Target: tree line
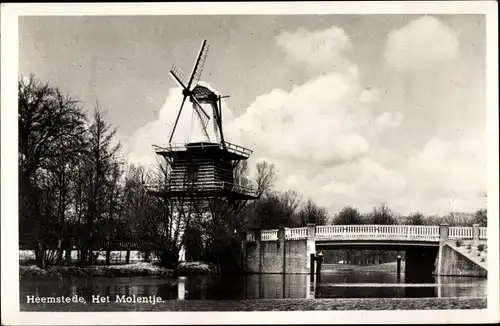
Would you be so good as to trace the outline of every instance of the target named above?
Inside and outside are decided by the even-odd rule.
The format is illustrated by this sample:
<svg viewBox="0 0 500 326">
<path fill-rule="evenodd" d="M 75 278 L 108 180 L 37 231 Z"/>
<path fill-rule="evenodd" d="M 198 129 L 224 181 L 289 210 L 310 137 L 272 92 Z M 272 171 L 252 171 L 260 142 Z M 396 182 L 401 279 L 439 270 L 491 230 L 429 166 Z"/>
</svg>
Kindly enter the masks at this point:
<svg viewBox="0 0 500 326">
<path fill-rule="evenodd" d="M 88 111 L 80 101 L 62 93 L 59 88 L 40 81 L 32 75 L 18 80 L 19 214 L 19 233 L 20 247 L 34 250 L 37 265 L 43 268 L 51 264 L 64 264 L 71 261 L 67 248 L 76 248 L 79 254 L 78 263 L 83 266 L 93 264 L 97 258 L 95 252 L 112 240 L 128 240 L 146 244 L 143 253 L 146 257 L 155 256 L 163 266 L 175 266 L 181 247 L 185 247 L 187 259 L 206 261 L 231 270 L 239 259 L 241 244 L 246 231 L 255 228 L 265 229 L 304 226 L 308 223 L 323 224 L 393 224 L 397 223 L 420 224 L 439 224 L 437 220 L 416 213 L 402 220 L 385 205 L 375 208 L 371 214 L 361 214 L 355 208 L 347 207 L 334 216 L 329 215 L 327 209 L 291 190 L 280 191 L 275 188 L 277 173 L 273 163 L 261 161 L 256 164 L 254 177 L 258 198 L 247 203 L 237 215 L 228 218 L 211 214 L 207 207 L 215 202 L 194 204 L 184 199 L 167 200 L 148 194 L 147 184 L 167 184 L 170 172 L 167 162 L 159 161 L 152 167 L 130 164 L 121 155 L 121 146 L 115 138 L 116 129 L 106 121 L 104 109 L 97 104 Z M 235 172 L 235 180 L 249 176 L 249 168 L 246 161 L 240 163 Z M 486 226 L 486 210 L 476 213 L 478 222 Z M 451 224 L 466 222 L 455 220 Z"/>
<path fill-rule="evenodd" d="M 451 226 L 471 226 L 478 223 L 482 228 L 487 226 L 487 209 L 479 209 L 474 214 L 460 213 L 452 212 L 443 216 L 433 215 L 426 216 L 420 212 L 416 212 L 412 213 L 407 216 L 403 216 L 395 212 L 384 202 L 373 208 L 371 212 L 363 214 L 356 208 L 349 206 L 344 208 L 334 216 L 332 224 L 343 225 L 359 225 L 368 224 L 391 225 L 439 225 L 445 223 Z"/>
</svg>

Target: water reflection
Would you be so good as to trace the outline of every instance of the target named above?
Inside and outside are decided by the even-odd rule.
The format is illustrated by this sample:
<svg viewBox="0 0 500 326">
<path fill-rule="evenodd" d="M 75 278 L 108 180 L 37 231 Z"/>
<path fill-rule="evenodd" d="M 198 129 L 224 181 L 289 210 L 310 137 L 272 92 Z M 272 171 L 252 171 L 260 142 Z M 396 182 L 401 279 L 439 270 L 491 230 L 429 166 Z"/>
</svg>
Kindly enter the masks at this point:
<svg viewBox="0 0 500 326">
<path fill-rule="evenodd" d="M 320 282 L 311 282 L 308 274 L 272 274 L 252 275 L 236 277 L 222 277 L 194 276 L 174 278 L 148 277 L 124 278 L 111 278 L 98 277 L 90 279 L 74 278 L 67 278 L 57 281 L 20 281 L 21 302 L 25 302 L 27 295 L 50 296 L 57 296 L 64 295 L 68 296 L 77 295 L 83 296 L 90 300 L 93 294 L 108 295 L 113 299 L 116 295 L 159 296 L 164 300 L 232 300 L 255 299 L 304 298 L 364 298 L 443 297 L 486 297 L 486 279 L 471 277 L 438 277 L 431 283 L 416 284 L 412 283 L 405 283 L 403 278 L 399 283 L 396 274 L 384 273 L 355 273 L 351 272 L 323 274 Z"/>
</svg>

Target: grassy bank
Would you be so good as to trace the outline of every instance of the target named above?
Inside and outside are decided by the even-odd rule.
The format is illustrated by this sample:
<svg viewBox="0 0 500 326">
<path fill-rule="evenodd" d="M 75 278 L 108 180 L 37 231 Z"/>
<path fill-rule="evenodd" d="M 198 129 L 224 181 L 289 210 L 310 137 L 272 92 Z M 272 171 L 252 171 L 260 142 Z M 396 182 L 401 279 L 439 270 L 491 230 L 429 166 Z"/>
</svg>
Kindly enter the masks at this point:
<svg viewBox="0 0 500 326">
<path fill-rule="evenodd" d="M 174 276 L 174 270 L 160 267 L 150 263 L 137 263 L 135 264 L 100 266 L 79 267 L 75 266 L 51 266 L 46 269 L 42 269 L 34 265 L 28 266 L 20 266 L 19 269 L 21 279 L 46 278 L 59 278 L 64 276 L 85 277 L 93 277 L 97 276 L 112 277 L 143 276 Z"/>
<path fill-rule="evenodd" d="M 370 298 L 368 299 L 272 299 L 218 301 L 212 300 L 171 300 L 156 304 L 125 304 L 121 303 L 103 304 L 74 304 L 54 305 L 32 304 L 21 303 L 21 311 L 291 311 L 296 310 L 309 311 L 314 310 L 318 311 L 339 310 L 437 310 L 460 309 L 487 309 L 487 298 Z"/>
<path fill-rule="evenodd" d="M 35 265 L 19 266 L 20 279 L 45 279 L 60 278 L 64 276 L 81 277 L 89 277 L 102 276 L 107 277 L 164 276 L 168 277 L 171 276 L 204 275 L 213 274 L 215 269 L 210 265 L 200 262 L 184 262 L 179 264 L 176 269 L 172 269 L 164 268 L 152 263 L 139 262 L 141 263 L 117 265 L 96 265 L 87 267 L 67 266 L 52 266 L 45 269 L 41 269 Z"/>
</svg>

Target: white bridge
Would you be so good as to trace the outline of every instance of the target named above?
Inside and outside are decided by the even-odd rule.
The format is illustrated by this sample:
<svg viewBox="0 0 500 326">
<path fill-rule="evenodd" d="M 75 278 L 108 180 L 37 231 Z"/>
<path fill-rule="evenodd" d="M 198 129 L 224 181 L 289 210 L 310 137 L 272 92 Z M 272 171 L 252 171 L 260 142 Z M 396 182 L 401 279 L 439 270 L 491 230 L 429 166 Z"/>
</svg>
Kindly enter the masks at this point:
<svg viewBox="0 0 500 326">
<path fill-rule="evenodd" d="M 405 278 L 416 280 L 423 275 L 430 277 L 434 275 L 461 275 L 465 270 L 469 275 L 484 276 L 488 273 L 484 262 L 476 257 L 476 250 L 479 258 L 479 244 L 485 245 L 487 238 L 487 228 L 475 224 L 470 227 L 456 227 L 443 224 L 436 226 L 404 225 L 322 225 L 308 224 L 304 227 L 294 228 L 283 228 L 268 230 L 255 230 L 247 233 L 244 245 L 245 258 L 245 271 L 252 273 L 310 273 L 314 274 L 315 257 L 318 251 L 343 248 L 348 249 L 356 248 L 362 250 L 368 249 L 405 251 Z M 462 240 L 474 253 L 472 259 L 467 250 L 459 252 Z M 468 266 L 466 271 L 462 266 Z"/>
<path fill-rule="evenodd" d="M 417 241 L 440 242 L 440 226 L 393 225 L 322 225 L 315 227 L 313 232 L 308 231 L 308 227 L 292 228 L 285 228 L 285 240 L 295 240 L 306 239 L 310 237 L 316 241 L 355 240 L 384 240 Z M 447 239 L 461 239 L 465 240 L 472 239 L 476 237 L 482 240 L 486 240 L 487 236 L 487 227 L 480 227 L 476 226 L 470 227 L 448 227 Z M 278 229 L 273 229 L 269 230 L 260 230 L 260 241 L 277 241 L 279 238 Z M 247 242 L 255 242 L 256 233 L 247 233 Z"/>
</svg>

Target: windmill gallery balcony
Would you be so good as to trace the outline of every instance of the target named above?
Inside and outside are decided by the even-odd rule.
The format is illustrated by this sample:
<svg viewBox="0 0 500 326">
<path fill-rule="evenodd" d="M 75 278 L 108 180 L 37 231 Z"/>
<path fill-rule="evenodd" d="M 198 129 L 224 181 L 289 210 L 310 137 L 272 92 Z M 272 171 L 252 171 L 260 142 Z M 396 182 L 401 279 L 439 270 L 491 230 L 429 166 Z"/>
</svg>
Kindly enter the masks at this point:
<svg viewBox="0 0 500 326">
<path fill-rule="evenodd" d="M 214 196 L 221 195 L 229 193 L 233 193 L 242 197 L 246 197 L 247 196 L 252 198 L 257 196 L 256 190 L 253 186 L 250 181 L 242 181 L 240 184 L 213 180 L 215 181 L 209 181 L 197 182 L 189 184 L 181 183 L 169 183 L 164 185 L 154 184 L 146 184 L 149 193 L 162 197 L 177 197 L 180 195 L 185 195 L 186 197 L 193 196 L 198 197 L 196 196 L 204 197 L 210 194 Z"/>
<path fill-rule="evenodd" d="M 158 155 L 167 156 L 172 156 L 176 153 L 186 151 L 189 149 L 198 150 L 208 150 L 213 149 L 224 150 L 224 146 L 220 143 L 215 143 L 199 142 L 201 143 L 181 144 L 183 143 L 171 144 L 165 146 L 153 145 L 155 151 Z M 229 153 L 237 156 L 243 159 L 248 158 L 252 154 L 252 150 L 246 148 L 241 146 L 230 143 L 224 140 L 225 148 Z"/>
</svg>

